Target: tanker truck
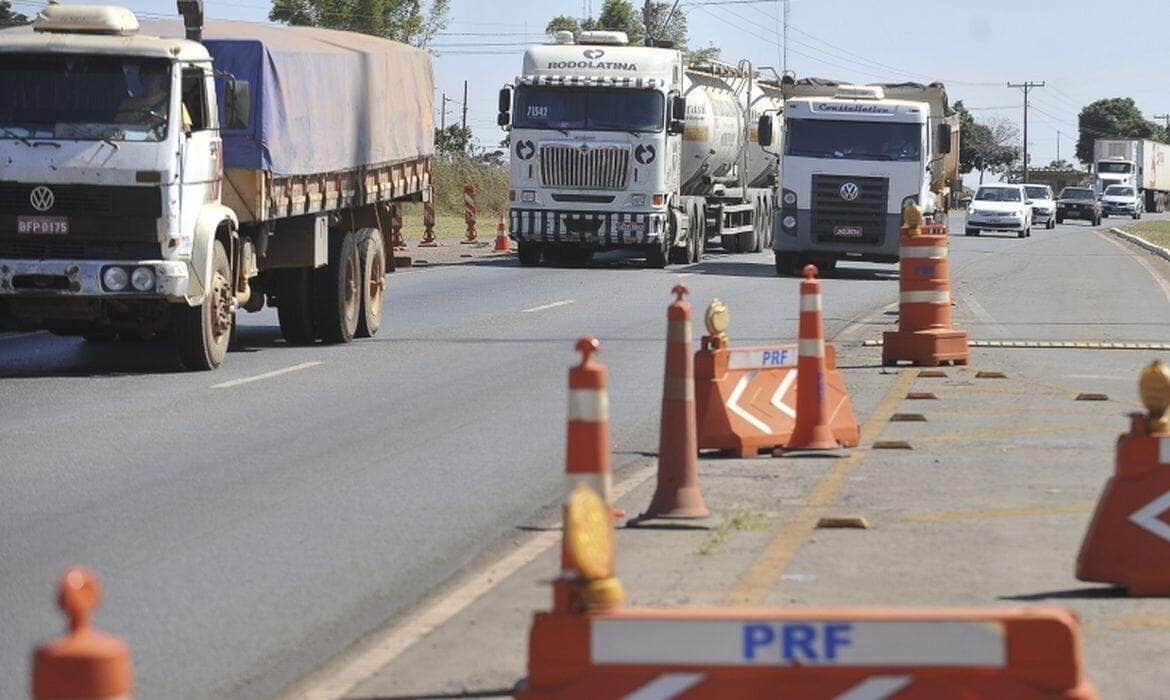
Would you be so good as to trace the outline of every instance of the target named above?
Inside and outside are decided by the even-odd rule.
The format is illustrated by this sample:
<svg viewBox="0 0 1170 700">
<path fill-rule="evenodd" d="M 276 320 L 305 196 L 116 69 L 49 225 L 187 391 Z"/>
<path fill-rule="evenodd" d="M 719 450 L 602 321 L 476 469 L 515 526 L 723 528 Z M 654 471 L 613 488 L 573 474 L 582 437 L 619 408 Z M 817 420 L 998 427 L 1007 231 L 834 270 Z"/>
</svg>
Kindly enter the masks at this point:
<svg viewBox="0 0 1170 700">
<path fill-rule="evenodd" d="M 672 48 L 631 46 L 622 32 L 585 31 L 575 39 L 570 32 L 557 33 L 554 43 L 530 47 L 525 54 L 521 77 L 500 92 L 499 125 L 508 130 L 511 153 L 509 222 L 521 266 L 533 266 L 542 262 L 586 262 L 597 250 L 632 249 L 644 254 L 650 267 L 699 262 L 711 241 L 732 252 L 759 251 L 769 243 L 779 149 L 764 152 L 755 142 L 757 116 L 782 107 L 777 84 L 766 84 L 747 62 L 684 68 L 681 52 Z"/>
<path fill-rule="evenodd" d="M 141 22 L 124 7 L 48 4 L 30 26 L 0 31 L 0 161 L 0 326 L 82 336 L 97 343 L 117 339 L 173 338 L 183 366 L 196 370 L 214 369 L 224 360 L 238 313 L 275 305 L 282 334 L 289 344 L 341 343 L 379 331 L 386 274 L 392 263 L 383 233 L 393 201 L 420 200 L 428 190 L 433 149 L 432 74 L 427 51 L 364 35 L 320 29 L 203 21 L 202 0 L 177 0 L 185 20 Z"/>
<path fill-rule="evenodd" d="M 778 275 L 795 275 L 809 261 L 830 272 L 843 259 L 893 263 L 899 260 L 899 235 L 904 207 L 911 202 L 918 204 L 928 221 L 944 222 L 950 183 L 958 178 L 959 118 L 950 108 L 944 87 L 938 83 L 927 86 L 913 83 L 856 85 L 811 78 L 783 82 L 785 124 L 780 125 L 769 114 L 760 118 L 760 143 L 769 144 L 782 136 L 781 194 L 772 245 Z"/>
</svg>

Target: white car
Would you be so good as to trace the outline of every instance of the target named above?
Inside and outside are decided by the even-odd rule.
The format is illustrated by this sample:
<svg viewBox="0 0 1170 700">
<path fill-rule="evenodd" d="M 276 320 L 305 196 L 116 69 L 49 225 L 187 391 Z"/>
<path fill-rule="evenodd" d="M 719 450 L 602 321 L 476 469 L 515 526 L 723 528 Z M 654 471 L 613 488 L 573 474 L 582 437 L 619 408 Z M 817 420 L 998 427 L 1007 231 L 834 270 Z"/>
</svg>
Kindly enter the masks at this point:
<svg viewBox="0 0 1170 700">
<path fill-rule="evenodd" d="M 1032 202 L 1027 196 L 1024 186 L 1015 184 L 981 185 L 968 209 L 965 233 L 968 236 L 977 236 L 984 230 L 1015 231 L 1020 239 L 1030 236 L 1033 218 Z"/>
<path fill-rule="evenodd" d="M 1104 218 L 1112 214 L 1132 217 L 1134 219 L 1140 219 L 1144 207 L 1141 195 L 1135 191 L 1134 187 L 1126 185 L 1110 185 L 1105 190 L 1101 198 L 1102 214 Z"/>
<path fill-rule="evenodd" d="M 1026 197 L 1031 200 L 1032 204 L 1033 223 L 1038 225 L 1043 223 L 1046 229 L 1055 229 L 1056 203 L 1051 189 L 1048 185 L 1036 184 L 1024 184 Z"/>
</svg>

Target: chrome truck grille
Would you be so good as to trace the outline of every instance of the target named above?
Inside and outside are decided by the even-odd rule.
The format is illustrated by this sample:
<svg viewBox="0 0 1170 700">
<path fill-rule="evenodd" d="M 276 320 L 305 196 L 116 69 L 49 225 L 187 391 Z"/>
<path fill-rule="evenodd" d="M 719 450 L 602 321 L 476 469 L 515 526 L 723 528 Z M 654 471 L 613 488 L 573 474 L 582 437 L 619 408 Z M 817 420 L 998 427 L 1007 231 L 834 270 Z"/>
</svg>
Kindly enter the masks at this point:
<svg viewBox="0 0 1170 700">
<path fill-rule="evenodd" d="M 572 188 L 606 190 L 622 190 L 627 186 L 630 152 L 628 148 L 606 146 L 584 148 L 577 146 L 555 144 L 541 146 L 541 171 L 542 185 L 547 188 Z"/>
<path fill-rule="evenodd" d="M 888 200 L 889 181 L 885 178 L 875 177 L 857 177 L 817 174 L 812 177 L 812 234 L 816 241 L 850 241 L 876 244 L 884 240 Z M 843 238 L 840 231 L 848 231 L 851 235 Z"/>
</svg>

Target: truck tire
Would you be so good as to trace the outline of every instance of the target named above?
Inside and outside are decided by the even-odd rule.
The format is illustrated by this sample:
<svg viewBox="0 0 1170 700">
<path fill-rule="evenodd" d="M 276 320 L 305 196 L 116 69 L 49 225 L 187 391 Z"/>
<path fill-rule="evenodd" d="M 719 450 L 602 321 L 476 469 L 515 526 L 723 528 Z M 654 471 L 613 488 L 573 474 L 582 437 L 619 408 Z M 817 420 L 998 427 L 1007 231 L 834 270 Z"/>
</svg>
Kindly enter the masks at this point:
<svg viewBox="0 0 1170 700">
<path fill-rule="evenodd" d="M 316 270 L 317 329 L 319 338 L 326 343 L 349 343 L 354 337 L 357 329 L 361 306 L 361 270 L 356 235 L 352 232 L 334 232 L 330 239 L 330 264 Z"/>
<path fill-rule="evenodd" d="M 795 276 L 798 274 L 799 262 L 798 256 L 794 253 L 782 253 L 778 251 L 774 253 L 776 274 L 781 277 L 790 276 Z"/>
<path fill-rule="evenodd" d="M 386 270 L 384 240 L 380 230 L 373 228 L 367 228 L 356 232 L 361 272 L 361 307 L 355 337 L 362 338 L 374 337 L 379 331 L 382 318 L 386 284 Z"/>
<path fill-rule="evenodd" d="M 313 281 L 315 270 L 304 268 L 276 269 L 277 315 L 282 336 L 289 345 L 300 346 L 314 344 L 316 337 L 316 319 Z"/>
<path fill-rule="evenodd" d="M 542 255 L 542 250 L 540 244 L 522 241 L 517 244 L 517 255 L 520 265 L 524 267 L 532 267 L 540 264 Z"/>
<path fill-rule="evenodd" d="M 691 207 L 690 216 L 689 263 L 696 264 L 702 261 L 705 233 L 705 227 L 701 209 L 697 204 Z"/>
<path fill-rule="evenodd" d="M 980 232 L 979 230 L 971 227 L 965 227 L 965 236 L 978 236 Z"/>
<path fill-rule="evenodd" d="M 174 335 L 181 363 L 189 370 L 204 371 L 215 369 L 221 364 L 227 352 L 235 320 L 233 306 L 232 274 L 227 255 L 222 242 L 216 240 L 213 245 L 213 268 L 207 294 L 202 304 L 193 308 L 183 303 L 174 305 Z"/>
<path fill-rule="evenodd" d="M 648 267 L 656 269 L 662 269 L 666 268 L 669 262 L 669 256 L 670 252 L 669 239 L 668 235 L 663 235 L 658 244 L 651 244 L 646 247 L 646 263 Z"/>
<path fill-rule="evenodd" d="M 763 216 L 764 206 L 763 198 L 759 197 L 756 202 L 753 212 L 753 230 L 749 252 L 757 253 L 761 252 L 765 249 L 766 239 L 766 233 L 763 227 L 764 215 Z"/>
</svg>

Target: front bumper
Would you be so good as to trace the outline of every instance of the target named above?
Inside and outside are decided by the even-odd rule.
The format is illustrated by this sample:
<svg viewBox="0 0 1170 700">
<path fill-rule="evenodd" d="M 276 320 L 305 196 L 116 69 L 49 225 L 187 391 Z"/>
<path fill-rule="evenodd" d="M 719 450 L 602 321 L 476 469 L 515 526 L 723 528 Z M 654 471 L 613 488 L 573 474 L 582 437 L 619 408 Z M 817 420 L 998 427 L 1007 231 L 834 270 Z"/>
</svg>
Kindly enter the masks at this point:
<svg viewBox="0 0 1170 700">
<path fill-rule="evenodd" d="M 1132 216 L 1137 210 L 1136 205 L 1103 204 L 1103 211 L 1109 214 L 1128 215 Z"/>
<path fill-rule="evenodd" d="M 778 208 L 773 215 L 773 251 L 783 253 L 793 253 L 814 257 L 818 254 L 831 253 L 843 258 L 858 260 L 882 262 L 896 262 L 899 256 L 900 232 L 903 221 L 902 214 L 886 214 L 882 230 L 874 240 L 855 240 L 847 238 L 820 240 L 812 235 L 812 212 L 807 209 L 798 209 L 795 214 L 797 221 L 795 231 L 783 228 L 783 217 L 793 214 L 791 210 L 786 213 Z"/>
<path fill-rule="evenodd" d="M 1092 221 L 1096 218 L 1095 212 L 1091 209 L 1057 209 L 1057 215 L 1064 219 L 1068 219 Z"/>
<path fill-rule="evenodd" d="M 1011 217 L 983 217 L 975 215 L 968 215 L 966 227 L 974 229 L 999 230 L 1021 231 L 1025 229 L 1027 224 L 1025 220 L 1021 218 Z"/>
<path fill-rule="evenodd" d="M 0 297 L 17 298 L 24 296 L 47 297 L 93 297 L 107 299 L 164 299 L 175 302 L 185 301 L 188 289 L 189 275 L 187 263 L 179 261 L 145 260 L 138 261 L 110 260 L 97 261 L 0 259 Z M 124 292 L 109 292 L 102 287 L 101 278 L 103 269 L 113 265 L 132 269 L 138 267 L 149 267 L 155 271 L 155 288 L 149 292 L 130 291 Z"/>
<path fill-rule="evenodd" d="M 667 230 L 668 211 L 638 212 L 571 211 L 512 208 L 509 212 L 511 238 L 517 241 L 531 243 L 550 243 L 583 244 L 598 248 L 636 247 L 659 244 Z"/>
<path fill-rule="evenodd" d="M 1032 209 L 1033 222 L 1036 223 L 1041 222 L 1046 223 L 1055 217 L 1055 209 Z"/>
</svg>

